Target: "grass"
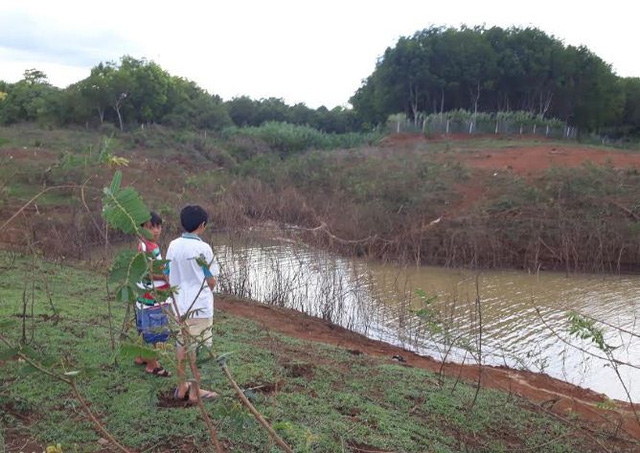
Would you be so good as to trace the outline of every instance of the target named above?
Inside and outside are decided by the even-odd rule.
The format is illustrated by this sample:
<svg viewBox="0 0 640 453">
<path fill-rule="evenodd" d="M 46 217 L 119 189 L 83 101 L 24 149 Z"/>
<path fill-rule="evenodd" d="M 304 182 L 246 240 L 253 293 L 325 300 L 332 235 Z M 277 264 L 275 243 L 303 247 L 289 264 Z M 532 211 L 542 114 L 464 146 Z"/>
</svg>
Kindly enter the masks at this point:
<svg viewBox="0 0 640 453">
<path fill-rule="evenodd" d="M 36 149 L 41 148 L 56 151 L 71 151 L 79 153 L 92 149 L 95 153 L 98 148 L 99 149 L 103 140 L 102 134 L 97 134 L 93 131 L 80 129 L 51 129 L 28 124 L 0 128 L 0 146 L 10 148 Z"/>
<path fill-rule="evenodd" d="M 227 363 L 235 379 L 265 418 L 296 452 L 495 452 L 526 451 L 579 452 L 602 451 L 583 431 L 553 419 L 511 394 L 482 388 L 474 405 L 475 387 L 448 379 L 439 386 L 438 377 L 429 372 L 323 344 L 312 343 L 274 333 L 253 322 L 220 312 L 216 313 L 214 355 L 229 353 Z M 1 334 L 15 344 L 25 341 L 35 357 L 56 373 L 80 370 L 77 381 L 83 395 L 109 431 L 127 447 L 137 451 L 213 451 L 197 408 L 184 407 L 170 400 L 175 378 L 163 379 L 147 376 L 125 352 L 112 350 L 104 275 L 95 271 L 51 263 L 3 251 L 0 255 L 0 318 L 3 324 Z M 106 451 L 98 442 L 100 436 L 84 414 L 68 386 L 34 370 L 18 359 L 0 358 L 0 433 L 9 452 L 29 441 L 42 446 L 60 444 L 64 452 Z M 217 390 L 223 397 L 206 403 L 227 452 L 264 452 L 279 451 L 262 428 L 240 402 L 214 361 L 201 357 L 206 386 Z M 119 329 L 126 310 L 121 306 L 112 306 L 112 322 Z M 173 369 L 171 343 L 161 350 L 162 364 Z M 610 451 L 626 451 L 608 442 Z"/>
</svg>

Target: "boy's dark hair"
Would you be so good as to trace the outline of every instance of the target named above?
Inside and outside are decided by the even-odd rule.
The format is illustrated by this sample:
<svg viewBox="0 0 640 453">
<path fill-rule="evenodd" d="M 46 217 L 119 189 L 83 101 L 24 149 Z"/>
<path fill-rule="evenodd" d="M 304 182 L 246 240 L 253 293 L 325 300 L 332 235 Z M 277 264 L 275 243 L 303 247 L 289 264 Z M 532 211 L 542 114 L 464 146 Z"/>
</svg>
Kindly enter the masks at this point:
<svg viewBox="0 0 640 453">
<path fill-rule="evenodd" d="M 163 222 L 161 217 L 155 212 L 151 210 L 150 215 L 150 219 L 140 225 L 143 227 L 148 222 L 149 222 L 151 226 L 155 226 L 162 225 Z"/>
<path fill-rule="evenodd" d="M 180 218 L 183 229 L 187 232 L 190 233 L 196 230 L 202 223 L 206 223 L 208 220 L 208 214 L 201 206 L 197 205 L 186 205 L 182 210 L 180 214 Z"/>
<path fill-rule="evenodd" d="M 152 226 L 155 226 L 162 225 L 163 222 L 162 219 L 156 212 L 152 211 L 150 212 L 151 216 L 150 220 L 149 220 Z"/>
</svg>

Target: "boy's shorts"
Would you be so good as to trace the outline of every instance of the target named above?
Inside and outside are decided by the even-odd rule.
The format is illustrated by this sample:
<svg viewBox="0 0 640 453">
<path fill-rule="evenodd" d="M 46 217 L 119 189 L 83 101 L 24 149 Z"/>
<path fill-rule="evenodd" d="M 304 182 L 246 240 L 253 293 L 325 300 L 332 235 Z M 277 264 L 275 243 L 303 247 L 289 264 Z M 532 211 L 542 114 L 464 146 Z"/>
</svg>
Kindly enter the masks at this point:
<svg viewBox="0 0 640 453">
<path fill-rule="evenodd" d="M 213 334 L 212 330 L 213 324 L 213 317 L 208 318 L 189 318 L 185 320 L 189 334 L 196 339 L 199 344 L 207 347 L 211 347 L 213 342 L 212 339 Z M 178 336 L 177 343 L 180 347 L 183 343 L 180 333 Z"/>
</svg>

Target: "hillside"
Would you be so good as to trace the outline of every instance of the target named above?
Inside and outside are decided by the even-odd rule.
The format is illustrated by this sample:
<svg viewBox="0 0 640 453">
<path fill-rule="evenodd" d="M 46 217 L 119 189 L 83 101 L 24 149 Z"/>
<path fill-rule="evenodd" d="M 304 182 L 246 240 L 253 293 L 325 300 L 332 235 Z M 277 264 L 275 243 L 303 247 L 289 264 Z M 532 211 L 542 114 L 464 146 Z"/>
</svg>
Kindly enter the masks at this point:
<svg viewBox="0 0 640 453">
<path fill-rule="evenodd" d="M 101 190 L 110 180 L 115 168 L 122 169 L 126 184 L 135 187 L 150 206 L 164 214 L 168 236 L 178 230 L 176 212 L 187 202 L 203 203 L 211 211 L 216 228 L 237 231 L 268 222 L 295 224 L 306 241 L 347 254 L 364 254 L 385 259 L 411 259 L 417 257 L 425 262 L 449 265 L 525 266 L 603 271 L 637 270 L 638 245 L 634 235 L 640 209 L 637 204 L 640 153 L 547 140 L 536 137 L 452 137 L 430 139 L 416 135 L 390 135 L 373 145 L 330 151 L 309 151 L 282 157 L 264 142 L 236 138 L 232 141 L 160 130 L 106 138 L 91 132 L 13 128 L 0 130 L 0 240 L 2 248 L 41 255 L 55 262 L 87 263 L 94 271 L 103 272 L 109 263 L 95 257 L 95 249 L 124 239 L 104 230 L 100 213 Z M 640 438 L 638 423 L 629 405 L 617 402 L 614 410 L 603 396 L 536 374 L 487 367 L 481 370 L 482 385 L 522 396 L 543 410 L 609 429 L 612 422 L 634 437 Z M 404 357 L 406 366 L 439 372 L 441 364 L 356 335 L 299 314 L 222 297 L 219 308 L 229 314 L 255 320 L 265 332 L 277 331 L 291 337 L 336 344 L 355 356 Z M 452 378 L 473 382 L 478 376 L 478 368 L 449 365 L 441 369 Z"/>
<path fill-rule="evenodd" d="M 101 189 L 120 162 L 126 182 L 141 192 L 148 204 L 166 215 L 169 227 L 177 230 L 176 213 L 185 202 L 198 202 L 210 208 L 217 228 L 235 230 L 266 222 L 297 226 L 305 241 L 348 255 L 367 255 L 378 259 L 457 267 L 507 268 L 595 272 L 635 272 L 640 270 L 640 245 L 636 239 L 640 192 L 640 153 L 526 136 L 451 136 L 428 139 L 419 135 L 391 135 L 373 144 L 344 149 L 305 151 L 303 139 L 293 138 L 291 130 L 267 130 L 251 135 L 237 134 L 227 138 L 155 128 L 110 137 L 86 131 L 48 131 L 30 128 L 7 128 L 0 130 L 1 189 L 0 219 L 8 219 L 44 187 L 48 191 L 20 213 L 47 213 L 47 217 L 31 217 L 27 223 L 13 222 L 1 239 L 19 246 L 21 234 L 32 228 L 43 249 L 62 254 L 59 244 L 64 243 L 64 255 L 81 258 L 84 248 L 103 241 L 98 212 Z M 37 221 L 46 218 L 53 233 L 39 238 Z M 68 216 L 78 219 L 79 232 L 68 229 Z"/>
</svg>

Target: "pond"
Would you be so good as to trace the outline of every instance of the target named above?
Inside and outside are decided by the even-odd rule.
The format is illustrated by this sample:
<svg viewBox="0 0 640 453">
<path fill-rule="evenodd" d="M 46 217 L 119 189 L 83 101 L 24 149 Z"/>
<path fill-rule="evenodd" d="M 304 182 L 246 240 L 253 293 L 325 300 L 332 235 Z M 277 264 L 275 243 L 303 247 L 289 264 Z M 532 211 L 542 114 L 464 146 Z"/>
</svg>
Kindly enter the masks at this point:
<svg viewBox="0 0 640 453">
<path fill-rule="evenodd" d="M 639 346 L 637 328 L 640 276 L 567 275 L 553 272 L 484 271 L 458 270 L 427 266 L 403 266 L 341 257 L 288 240 L 276 240 L 259 237 L 246 238 L 241 241 L 218 235 L 211 241 L 222 268 L 219 290 L 266 303 L 290 308 L 322 318 L 369 337 L 397 345 L 424 355 L 455 362 L 499 365 L 545 373 L 556 378 L 603 393 L 611 398 L 628 400 L 627 390 L 633 401 L 640 401 Z M 594 327 L 603 333 L 603 342 L 616 348 L 608 355 L 589 338 L 582 339 L 570 334 L 570 312 L 578 312 L 584 320 L 596 320 Z"/>
</svg>

